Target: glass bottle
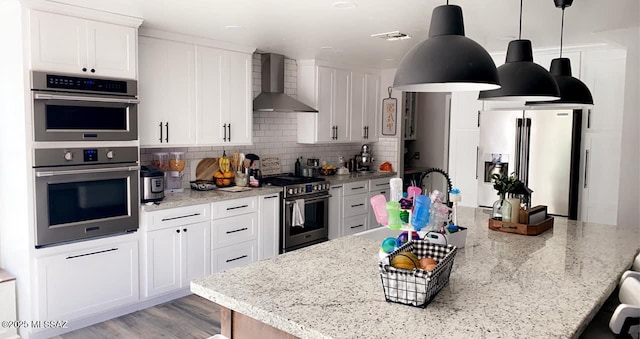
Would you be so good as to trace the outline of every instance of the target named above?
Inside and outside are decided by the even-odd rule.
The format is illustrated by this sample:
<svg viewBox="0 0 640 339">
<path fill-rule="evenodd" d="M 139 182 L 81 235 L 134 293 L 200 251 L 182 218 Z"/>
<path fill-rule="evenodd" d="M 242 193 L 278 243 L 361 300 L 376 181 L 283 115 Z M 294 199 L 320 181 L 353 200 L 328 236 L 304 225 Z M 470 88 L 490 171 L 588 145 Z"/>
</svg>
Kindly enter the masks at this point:
<svg viewBox="0 0 640 339">
<path fill-rule="evenodd" d="M 496 200 L 493 205 L 492 210 L 492 218 L 497 220 L 501 220 L 507 222 L 511 222 L 511 209 L 512 207 L 510 202 L 505 198 L 505 193 L 500 194 L 500 199 Z"/>
</svg>

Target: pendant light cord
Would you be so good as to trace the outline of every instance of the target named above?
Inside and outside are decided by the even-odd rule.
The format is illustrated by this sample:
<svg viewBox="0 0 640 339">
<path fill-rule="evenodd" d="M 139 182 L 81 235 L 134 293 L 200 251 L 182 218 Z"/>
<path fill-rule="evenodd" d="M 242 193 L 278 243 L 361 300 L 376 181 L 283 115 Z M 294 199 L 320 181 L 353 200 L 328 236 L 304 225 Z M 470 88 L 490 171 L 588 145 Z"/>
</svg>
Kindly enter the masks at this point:
<svg viewBox="0 0 640 339">
<path fill-rule="evenodd" d="M 562 14 L 561 29 L 560 46 L 560 58 L 562 58 L 563 40 L 563 33 L 564 21 L 564 17 L 565 9 L 563 5 L 562 10 Z"/>
<path fill-rule="evenodd" d="M 522 18 L 523 4 L 523 0 L 520 0 L 520 13 L 519 30 L 519 38 L 517 39 L 521 40 L 522 26 Z"/>
</svg>

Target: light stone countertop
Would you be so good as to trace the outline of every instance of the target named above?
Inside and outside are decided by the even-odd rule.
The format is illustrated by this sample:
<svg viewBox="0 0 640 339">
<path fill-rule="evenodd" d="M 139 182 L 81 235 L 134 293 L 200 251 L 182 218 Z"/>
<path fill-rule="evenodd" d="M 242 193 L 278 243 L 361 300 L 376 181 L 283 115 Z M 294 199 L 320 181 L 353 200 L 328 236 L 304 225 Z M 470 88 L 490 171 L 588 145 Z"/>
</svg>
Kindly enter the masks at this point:
<svg viewBox="0 0 640 339">
<path fill-rule="evenodd" d="M 252 188 L 251 190 L 242 192 L 226 192 L 215 189 L 208 191 L 201 191 L 186 189 L 181 193 L 165 193 L 165 198 L 157 204 L 141 204 L 142 211 L 148 212 L 165 209 L 194 205 L 211 202 L 235 199 L 239 198 L 263 195 L 265 194 L 278 193 L 282 191 L 282 187 L 272 186 L 265 186 L 257 188 Z M 322 177 L 330 181 L 331 185 L 338 185 L 351 182 L 388 177 L 396 177 L 396 172 L 354 173 L 347 175 L 338 175 Z"/>
<path fill-rule="evenodd" d="M 449 282 L 425 309 L 385 301 L 377 264 L 380 242 L 363 237 L 348 236 L 191 281 L 191 292 L 301 338 L 557 338 L 577 337 L 614 289 L 622 273 L 629 268 L 640 247 L 638 224 L 628 228 L 570 221 L 555 217 L 554 228 L 538 236 L 525 236 L 488 230 L 489 210 L 458 207 L 460 225 L 470 226 L 465 248 L 458 250 Z"/>
</svg>

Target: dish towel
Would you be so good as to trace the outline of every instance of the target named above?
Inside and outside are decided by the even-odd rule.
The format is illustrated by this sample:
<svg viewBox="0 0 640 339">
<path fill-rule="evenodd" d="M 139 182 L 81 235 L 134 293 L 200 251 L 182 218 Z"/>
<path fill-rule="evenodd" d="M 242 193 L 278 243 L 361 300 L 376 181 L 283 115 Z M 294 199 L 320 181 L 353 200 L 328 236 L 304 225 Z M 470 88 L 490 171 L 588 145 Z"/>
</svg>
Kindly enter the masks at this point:
<svg viewBox="0 0 640 339">
<path fill-rule="evenodd" d="M 305 205 L 304 199 L 296 199 L 293 205 L 292 222 L 292 226 L 295 227 L 304 227 L 305 223 L 305 214 L 304 203 Z"/>
</svg>

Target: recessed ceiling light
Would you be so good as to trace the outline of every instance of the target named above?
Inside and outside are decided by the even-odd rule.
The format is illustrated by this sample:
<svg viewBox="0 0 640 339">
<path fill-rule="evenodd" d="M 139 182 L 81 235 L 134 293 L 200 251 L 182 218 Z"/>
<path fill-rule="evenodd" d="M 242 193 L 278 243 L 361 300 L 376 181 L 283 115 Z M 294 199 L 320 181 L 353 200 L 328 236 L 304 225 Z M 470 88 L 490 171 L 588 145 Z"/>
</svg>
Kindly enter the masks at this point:
<svg viewBox="0 0 640 339">
<path fill-rule="evenodd" d="M 355 8 L 358 6 L 354 3 L 349 1 L 339 1 L 331 4 L 332 7 L 340 9 L 348 9 Z"/>
<path fill-rule="evenodd" d="M 372 34 L 371 37 L 384 39 L 388 41 L 395 41 L 400 40 L 411 39 L 412 38 L 408 34 L 402 33 L 398 31 L 394 31 L 390 32 L 376 34 Z"/>
<path fill-rule="evenodd" d="M 224 27 L 225 29 L 232 30 L 236 30 L 243 29 L 243 27 L 238 25 L 228 25 Z"/>
<path fill-rule="evenodd" d="M 387 58 L 382 61 L 395 61 L 395 59 L 393 58 Z"/>
<path fill-rule="evenodd" d="M 332 46 L 323 46 L 321 47 L 320 48 L 320 49 L 327 50 L 334 49 L 334 47 Z"/>
</svg>

